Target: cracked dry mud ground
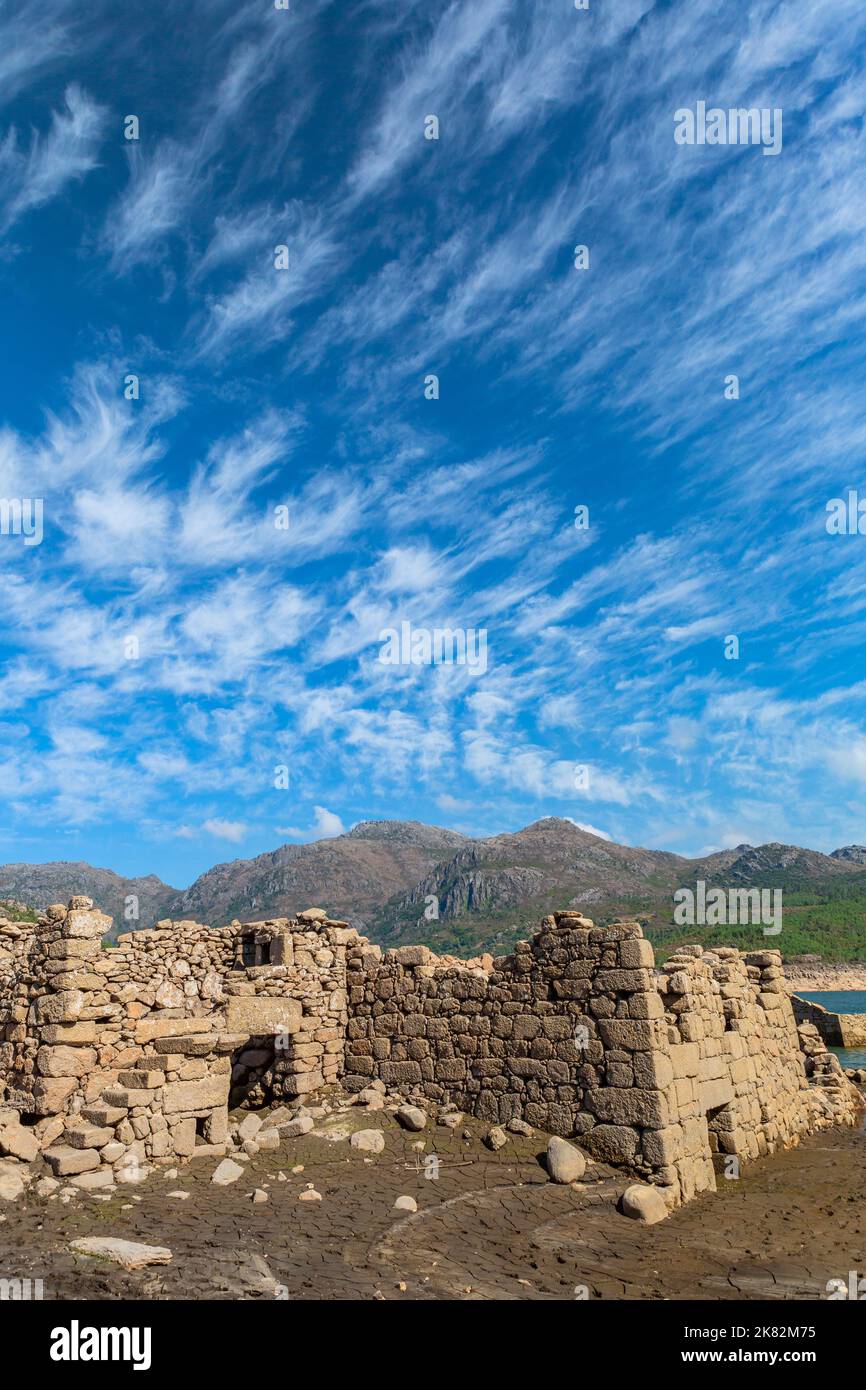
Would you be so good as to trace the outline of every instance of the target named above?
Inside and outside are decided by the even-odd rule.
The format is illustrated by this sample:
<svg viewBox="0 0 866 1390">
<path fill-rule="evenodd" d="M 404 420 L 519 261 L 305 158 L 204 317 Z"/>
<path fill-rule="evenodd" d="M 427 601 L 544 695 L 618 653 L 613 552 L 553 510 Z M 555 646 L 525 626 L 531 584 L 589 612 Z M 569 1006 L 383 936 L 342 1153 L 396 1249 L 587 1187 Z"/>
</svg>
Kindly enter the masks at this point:
<svg viewBox="0 0 866 1390">
<path fill-rule="evenodd" d="M 579 1189 L 550 1184 L 539 1161 L 544 1139 L 516 1138 L 495 1155 L 480 1145 L 477 1125 L 470 1143 L 443 1129 L 426 1131 L 427 1147 L 442 1159 L 439 1180 L 426 1179 L 410 1135 L 385 1122 L 386 1150 L 368 1161 L 346 1143 L 310 1136 L 286 1142 L 278 1153 L 258 1153 L 236 1185 L 219 1189 L 209 1182 L 216 1160 L 194 1161 L 168 1180 L 162 1172 L 101 1202 L 83 1194 L 65 1205 L 30 1195 L 0 1211 L 0 1276 L 43 1278 L 45 1299 L 275 1299 L 274 1283 L 285 1286 L 289 1299 L 574 1299 L 576 1286 L 586 1285 L 591 1299 L 805 1299 L 825 1297 L 827 1280 L 866 1268 L 866 1234 L 862 1196 L 866 1135 L 861 1131 L 829 1131 L 746 1169 L 740 1181 L 727 1181 L 654 1227 L 642 1227 L 616 1213 L 615 1203 L 628 1178 L 595 1164 Z M 134 1273 L 68 1252 L 74 1236 L 111 1235 L 167 1246 L 174 1252 L 171 1265 Z M 415 1196 L 419 1211 L 410 1217 L 392 1208 L 401 1193 Z M 300 1203 L 298 1195 L 312 1181 L 324 1200 Z M 249 1195 L 256 1186 L 268 1189 L 269 1202 L 254 1206 Z M 191 1193 L 187 1201 L 166 1196 L 178 1189 Z M 305 1172 L 293 1176 L 290 1167 L 301 1162 Z"/>
</svg>

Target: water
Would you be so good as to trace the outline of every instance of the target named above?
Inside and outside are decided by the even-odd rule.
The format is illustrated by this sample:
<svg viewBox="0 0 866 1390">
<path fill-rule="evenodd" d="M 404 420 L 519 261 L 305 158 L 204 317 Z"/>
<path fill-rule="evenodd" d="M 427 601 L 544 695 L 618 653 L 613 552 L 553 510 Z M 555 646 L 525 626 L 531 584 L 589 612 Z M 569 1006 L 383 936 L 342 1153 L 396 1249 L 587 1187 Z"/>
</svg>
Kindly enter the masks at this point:
<svg viewBox="0 0 866 1390">
<path fill-rule="evenodd" d="M 866 1014 L 866 991 L 861 990 L 849 991 L 834 991 L 804 992 L 797 990 L 796 993 L 802 998 L 821 1005 L 833 1013 Z M 830 1049 L 838 1056 L 843 1067 L 854 1068 L 866 1068 L 866 1048 L 842 1048 L 834 1047 Z"/>
</svg>

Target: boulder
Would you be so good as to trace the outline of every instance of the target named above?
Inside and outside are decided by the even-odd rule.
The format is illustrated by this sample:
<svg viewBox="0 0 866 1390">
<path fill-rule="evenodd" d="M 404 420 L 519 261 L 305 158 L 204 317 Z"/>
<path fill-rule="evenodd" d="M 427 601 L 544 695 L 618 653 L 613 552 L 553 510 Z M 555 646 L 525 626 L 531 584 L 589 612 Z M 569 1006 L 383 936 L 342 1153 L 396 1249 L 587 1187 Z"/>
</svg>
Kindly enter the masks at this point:
<svg viewBox="0 0 866 1390">
<path fill-rule="evenodd" d="M 55 1177 L 70 1176 L 93 1170 L 100 1166 L 100 1156 L 97 1150 L 74 1148 L 70 1146 L 59 1145 L 44 1151 L 44 1157 L 51 1167 Z"/>
<path fill-rule="evenodd" d="M 548 1172 L 554 1182 L 567 1184 L 581 1180 L 586 1169 L 586 1159 L 582 1152 L 564 1139 L 558 1136 L 552 1136 L 548 1143 L 546 1160 Z"/>
<path fill-rule="evenodd" d="M 648 1185 L 634 1184 L 626 1189 L 621 1197 L 620 1209 L 623 1214 L 644 1224 L 654 1224 L 666 1218 L 668 1214 L 668 1207 L 663 1197 L 657 1188 Z"/>
<path fill-rule="evenodd" d="M 355 1131 L 352 1135 L 350 1142 L 351 1146 L 363 1152 L 377 1154 L 383 1151 L 385 1144 L 384 1136 L 381 1131 L 373 1129 Z"/>
<path fill-rule="evenodd" d="M 396 1112 L 397 1121 L 406 1129 L 415 1132 L 424 1129 L 427 1123 L 427 1115 L 422 1109 L 413 1105 L 403 1105 Z"/>
</svg>

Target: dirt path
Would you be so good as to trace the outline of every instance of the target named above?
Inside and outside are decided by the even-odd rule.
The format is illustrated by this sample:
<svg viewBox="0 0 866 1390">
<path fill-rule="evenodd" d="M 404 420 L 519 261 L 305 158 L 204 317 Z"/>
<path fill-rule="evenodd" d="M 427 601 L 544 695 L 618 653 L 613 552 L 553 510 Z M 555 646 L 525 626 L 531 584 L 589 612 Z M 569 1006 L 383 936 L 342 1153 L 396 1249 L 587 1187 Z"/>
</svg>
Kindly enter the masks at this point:
<svg viewBox="0 0 866 1390">
<path fill-rule="evenodd" d="M 192 1163 L 171 1180 L 160 1172 L 136 1188 L 121 1188 L 107 1202 L 79 1195 L 66 1204 L 29 1197 L 3 1205 L 0 1214 L 0 1277 L 42 1278 L 45 1298 L 294 1299 L 496 1299 L 600 1297 L 607 1299 L 798 1299 L 824 1297 L 828 1279 L 866 1271 L 866 1227 L 862 1199 L 866 1137 L 861 1131 L 833 1131 L 750 1167 L 739 1181 L 720 1181 L 720 1192 L 700 1198 L 656 1227 L 643 1228 L 617 1214 L 614 1202 L 627 1181 L 613 1170 L 592 1166 L 581 1189 L 550 1184 L 538 1160 L 540 1140 L 518 1139 L 496 1154 L 439 1128 L 426 1137 L 440 1158 L 439 1178 L 426 1177 L 412 1137 L 389 1125 L 385 1152 L 368 1160 L 345 1143 L 309 1136 L 288 1143 L 281 1152 L 256 1154 L 243 1178 L 227 1189 L 211 1185 L 214 1159 Z M 109 1234 L 170 1247 L 172 1265 L 130 1274 L 103 1262 L 71 1256 L 67 1243 L 78 1235 Z M 394 1212 L 394 1200 L 403 1193 L 416 1198 L 418 1213 Z M 310 1182 L 322 1195 L 322 1202 L 297 1200 Z M 269 1201 L 256 1206 L 249 1197 L 256 1186 L 268 1191 Z M 179 1189 L 191 1194 L 183 1200 L 166 1195 Z"/>
</svg>

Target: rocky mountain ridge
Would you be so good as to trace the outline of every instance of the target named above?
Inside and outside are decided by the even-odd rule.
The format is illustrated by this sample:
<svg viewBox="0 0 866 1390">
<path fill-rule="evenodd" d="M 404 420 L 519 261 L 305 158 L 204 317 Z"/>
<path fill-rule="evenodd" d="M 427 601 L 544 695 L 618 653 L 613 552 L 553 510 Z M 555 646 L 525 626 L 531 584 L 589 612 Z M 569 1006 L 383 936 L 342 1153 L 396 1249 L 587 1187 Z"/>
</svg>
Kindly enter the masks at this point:
<svg viewBox="0 0 866 1390">
<path fill-rule="evenodd" d="M 741 845 L 693 860 L 665 851 L 625 846 L 583 830 L 569 820 L 549 816 L 518 830 L 475 840 L 451 830 L 412 821 L 367 821 L 339 836 L 303 844 L 288 844 L 259 856 L 217 864 L 181 891 L 152 876 L 131 879 L 83 863 L 15 864 L 0 866 L 0 897 L 15 898 L 36 908 L 84 892 L 115 919 L 114 932 L 151 925 L 161 917 L 190 918 L 217 926 L 233 920 L 288 915 L 318 904 L 387 945 L 422 943 L 468 955 L 479 949 L 502 950 L 533 929 L 540 915 L 557 908 L 579 909 L 604 922 L 624 913 L 639 917 L 650 931 L 670 929 L 673 891 L 701 879 L 710 884 L 750 885 L 812 891 L 816 894 L 866 894 L 866 847 L 850 846 L 826 854 L 776 842 L 759 846 Z M 138 919 L 130 915 L 130 902 L 137 904 Z"/>
</svg>

